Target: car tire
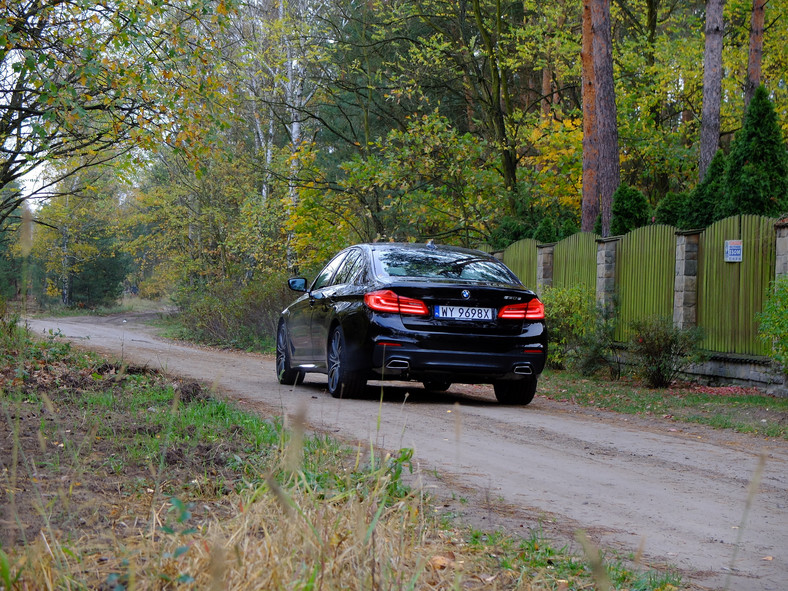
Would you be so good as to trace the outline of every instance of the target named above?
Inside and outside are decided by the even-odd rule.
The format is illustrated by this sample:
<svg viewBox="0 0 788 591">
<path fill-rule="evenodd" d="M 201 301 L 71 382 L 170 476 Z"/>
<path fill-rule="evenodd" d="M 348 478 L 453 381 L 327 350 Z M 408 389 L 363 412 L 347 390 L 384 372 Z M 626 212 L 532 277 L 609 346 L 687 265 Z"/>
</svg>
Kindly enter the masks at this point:
<svg viewBox="0 0 788 591">
<path fill-rule="evenodd" d="M 533 376 L 522 380 L 515 380 L 499 381 L 493 384 L 496 399 L 502 404 L 511 405 L 519 405 L 524 406 L 529 404 L 535 396 L 537 384 L 537 377 Z"/>
<path fill-rule="evenodd" d="M 338 398 L 347 397 L 354 397 L 361 394 L 366 384 L 366 380 L 357 372 L 351 371 L 348 367 L 347 352 L 342 327 L 338 326 L 330 333 L 327 356 L 328 382 L 328 390 L 332 397 Z"/>
<path fill-rule="evenodd" d="M 423 383 L 424 389 L 433 392 L 444 392 L 448 390 L 451 386 L 451 382 L 447 381 L 439 380 L 425 380 Z"/>
<path fill-rule="evenodd" d="M 277 332 L 276 351 L 276 370 L 278 382 L 283 385 L 297 385 L 303 383 L 305 372 L 291 368 L 287 331 L 285 324 L 281 323 Z"/>
</svg>

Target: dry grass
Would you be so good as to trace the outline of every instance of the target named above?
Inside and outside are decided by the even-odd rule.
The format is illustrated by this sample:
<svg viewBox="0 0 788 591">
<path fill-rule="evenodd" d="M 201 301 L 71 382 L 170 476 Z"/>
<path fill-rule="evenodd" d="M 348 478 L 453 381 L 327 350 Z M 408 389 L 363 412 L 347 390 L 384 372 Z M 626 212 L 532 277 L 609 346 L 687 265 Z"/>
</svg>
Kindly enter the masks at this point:
<svg viewBox="0 0 788 591">
<path fill-rule="evenodd" d="M 501 533 L 484 535 L 442 518 L 419 486 L 405 487 L 402 475 L 411 467 L 409 449 L 396 456 L 380 456 L 377 449 L 349 449 L 332 440 L 305 433 L 301 416 L 266 421 L 216 399 L 195 384 L 179 384 L 164 375 L 116 365 L 75 351 L 54 338 L 37 344 L 0 322 L 0 545 L 0 590 L 26 589 L 206 589 L 401 590 L 518 589 L 536 591 L 594 588 L 594 575 L 582 559 L 552 548 L 543 539 L 521 539 Z M 607 563 L 619 588 L 668 589 L 675 577 L 640 575 Z"/>
</svg>

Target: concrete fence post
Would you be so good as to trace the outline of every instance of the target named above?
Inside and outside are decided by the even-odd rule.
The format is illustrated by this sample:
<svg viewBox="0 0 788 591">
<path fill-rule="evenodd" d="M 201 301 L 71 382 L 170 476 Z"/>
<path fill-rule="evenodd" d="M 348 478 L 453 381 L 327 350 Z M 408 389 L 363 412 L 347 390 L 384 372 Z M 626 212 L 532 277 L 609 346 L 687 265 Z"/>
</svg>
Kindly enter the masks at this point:
<svg viewBox="0 0 788 591">
<path fill-rule="evenodd" d="M 788 217 L 779 220 L 775 225 L 776 238 L 775 276 L 777 278 L 783 275 L 788 275 Z"/>
<path fill-rule="evenodd" d="M 674 291 L 674 299 L 673 322 L 679 328 L 689 328 L 697 325 L 698 283 L 699 231 L 676 232 L 676 257 Z"/>
<path fill-rule="evenodd" d="M 616 294 L 615 273 L 616 275 L 616 258 L 620 237 L 606 238 L 597 240 L 597 264 L 596 287 L 596 300 L 599 305 L 606 309 L 610 309 L 614 306 Z"/>
<path fill-rule="evenodd" d="M 554 244 L 537 245 L 537 291 L 540 295 L 544 287 L 552 287 L 553 281 Z"/>
</svg>

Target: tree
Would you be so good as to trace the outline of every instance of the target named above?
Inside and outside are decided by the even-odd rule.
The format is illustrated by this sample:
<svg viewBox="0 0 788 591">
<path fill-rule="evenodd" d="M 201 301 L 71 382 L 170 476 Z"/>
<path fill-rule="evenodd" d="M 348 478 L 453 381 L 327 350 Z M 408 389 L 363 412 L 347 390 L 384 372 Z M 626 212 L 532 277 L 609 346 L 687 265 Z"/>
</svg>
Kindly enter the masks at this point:
<svg viewBox="0 0 788 591">
<path fill-rule="evenodd" d="M 745 109 L 747 108 L 755 92 L 761 81 L 762 60 L 763 52 L 763 42 L 765 18 L 765 8 L 768 0 L 753 0 L 750 33 L 750 40 L 748 58 L 747 79 L 745 83 Z"/>
<path fill-rule="evenodd" d="M 97 166 L 127 153 L 135 147 L 154 149 L 161 142 L 171 142 L 182 150 L 190 149 L 190 125 L 205 125 L 206 113 L 198 114 L 215 87 L 206 56 L 211 50 L 210 28 L 221 20 L 227 5 L 205 0 L 190 3 L 156 0 L 118 0 L 112 3 L 76 2 L 69 0 L 0 0 L 0 146 L 0 189 L 46 169 L 49 177 L 27 196 L 21 188 L 4 195 L 0 207 L 0 221 L 13 214 L 26 198 L 55 195 L 64 185 L 62 181 L 82 169 Z M 76 170 L 65 166 L 46 167 L 77 157 L 80 168 Z"/>
<path fill-rule="evenodd" d="M 610 235 L 621 235 L 648 224 L 650 213 L 649 204 L 642 192 L 634 188 L 621 184 L 616 190 L 613 197 L 612 212 L 612 218 L 610 230 Z"/>
<path fill-rule="evenodd" d="M 703 110 L 701 122 L 699 166 L 699 180 L 703 180 L 709 165 L 718 148 L 720 129 L 720 109 L 722 89 L 723 17 L 723 12 L 725 0 L 707 0 L 706 9 L 705 44 L 703 86 Z"/>
<path fill-rule="evenodd" d="M 597 215 L 601 213 L 603 237 L 609 235 L 613 194 L 619 183 L 620 168 L 618 150 L 618 140 L 612 55 L 609 0 L 583 0 L 583 11 L 582 50 L 581 55 L 583 78 L 583 174 L 582 231 L 592 231 Z"/>
<path fill-rule="evenodd" d="M 759 86 L 747 110 L 743 126 L 734 138 L 727 164 L 725 179 L 725 196 L 717 211 L 718 218 L 736 214 L 779 215 L 788 211 L 788 153 L 773 105 L 764 86 Z"/>
<path fill-rule="evenodd" d="M 677 225 L 682 228 L 689 229 L 700 229 L 708 226 L 718 219 L 716 212 L 719 204 L 724 199 L 725 187 L 725 174 L 727 159 L 723 151 L 718 150 L 711 162 L 704 178 L 689 195 L 682 214 Z"/>
</svg>

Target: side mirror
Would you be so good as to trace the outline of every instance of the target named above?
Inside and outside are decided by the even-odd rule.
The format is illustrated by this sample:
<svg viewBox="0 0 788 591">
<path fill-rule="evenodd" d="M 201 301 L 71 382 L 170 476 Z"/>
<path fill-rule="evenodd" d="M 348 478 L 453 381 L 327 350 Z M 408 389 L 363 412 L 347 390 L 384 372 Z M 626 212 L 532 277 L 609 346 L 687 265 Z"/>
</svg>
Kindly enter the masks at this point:
<svg viewBox="0 0 788 591">
<path fill-rule="evenodd" d="M 297 278 L 292 278 L 288 280 L 288 285 L 291 290 L 298 292 L 307 292 L 307 279 L 300 277 L 295 277 Z"/>
</svg>

